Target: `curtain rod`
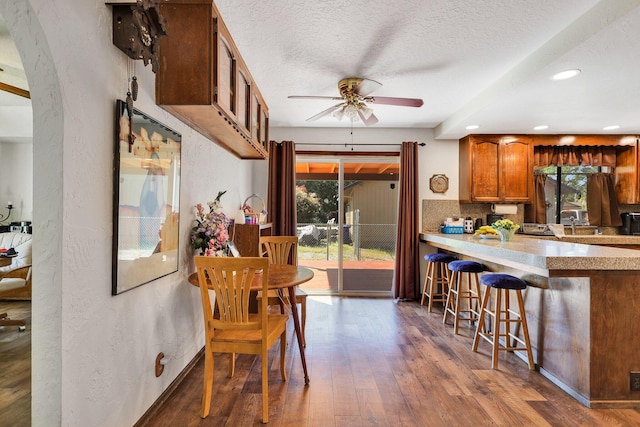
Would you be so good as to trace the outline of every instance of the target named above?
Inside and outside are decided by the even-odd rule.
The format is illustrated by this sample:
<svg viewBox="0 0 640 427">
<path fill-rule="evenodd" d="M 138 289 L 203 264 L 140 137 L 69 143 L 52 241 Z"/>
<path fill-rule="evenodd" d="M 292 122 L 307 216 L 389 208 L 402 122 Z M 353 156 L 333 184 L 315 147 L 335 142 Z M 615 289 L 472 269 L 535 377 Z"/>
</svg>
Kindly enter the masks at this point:
<svg viewBox="0 0 640 427">
<path fill-rule="evenodd" d="M 351 146 L 400 146 L 403 144 L 382 144 L 362 143 L 293 143 L 296 145 L 300 145 L 323 146 L 346 146 L 344 147 Z M 427 144 L 423 142 L 416 145 L 423 147 Z"/>
</svg>

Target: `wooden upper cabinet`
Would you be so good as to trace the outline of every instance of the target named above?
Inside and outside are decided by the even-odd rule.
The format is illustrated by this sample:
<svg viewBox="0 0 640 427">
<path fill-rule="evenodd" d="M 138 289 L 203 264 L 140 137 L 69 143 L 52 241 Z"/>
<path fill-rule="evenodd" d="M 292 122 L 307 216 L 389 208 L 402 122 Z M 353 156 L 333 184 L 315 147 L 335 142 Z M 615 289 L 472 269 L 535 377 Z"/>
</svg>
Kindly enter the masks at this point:
<svg viewBox="0 0 640 427">
<path fill-rule="evenodd" d="M 634 144 L 618 147 L 616 151 L 616 166 L 614 170 L 614 185 L 618 203 L 621 204 L 636 204 L 640 203 L 640 175 L 638 172 L 639 163 L 638 144 L 637 139 Z"/>
<path fill-rule="evenodd" d="M 490 203 L 499 202 L 522 203 L 531 203 L 533 191 L 533 148 L 530 137 L 517 135 L 471 135 L 460 140 L 460 178 L 459 197 L 462 202 L 479 202 Z"/>
<path fill-rule="evenodd" d="M 212 0 L 167 0 L 160 3 L 160 12 L 166 20 L 167 35 L 161 39 L 158 56 L 160 65 L 156 78 L 156 103 L 205 136 L 223 147 L 240 158 L 263 159 L 267 157 L 268 123 L 268 108 Z"/>
</svg>

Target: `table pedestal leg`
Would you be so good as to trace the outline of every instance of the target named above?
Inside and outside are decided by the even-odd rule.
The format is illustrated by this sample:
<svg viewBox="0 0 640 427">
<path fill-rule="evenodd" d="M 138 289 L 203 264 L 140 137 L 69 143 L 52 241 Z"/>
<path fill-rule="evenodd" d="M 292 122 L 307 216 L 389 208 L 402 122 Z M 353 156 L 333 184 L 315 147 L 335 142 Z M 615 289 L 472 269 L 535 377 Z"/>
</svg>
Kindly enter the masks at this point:
<svg viewBox="0 0 640 427">
<path fill-rule="evenodd" d="M 295 286 L 288 287 L 289 292 L 289 296 L 296 334 L 297 339 L 303 367 L 305 379 L 305 385 L 308 385 L 310 381 L 308 376 L 305 353 L 304 345 L 303 345 L 301 329 L 296 301 L 296 297 Z"/>
</svg>

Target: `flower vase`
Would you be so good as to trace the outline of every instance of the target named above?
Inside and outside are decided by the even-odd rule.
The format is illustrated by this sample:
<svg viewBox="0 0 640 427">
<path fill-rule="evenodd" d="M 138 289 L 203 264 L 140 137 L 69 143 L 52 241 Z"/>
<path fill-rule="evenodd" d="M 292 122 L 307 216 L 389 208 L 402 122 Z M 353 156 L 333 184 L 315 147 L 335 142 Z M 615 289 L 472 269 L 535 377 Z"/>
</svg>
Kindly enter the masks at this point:
<svg viewBox="0 0 640 427">
<path fill-rule="evenodd" d="M 504 242 L 505 241 L 512 241 L 517 229 L 512 229 L 496 228 L 497 231 L 500 236 L 500 240 Z"/>
</svg>

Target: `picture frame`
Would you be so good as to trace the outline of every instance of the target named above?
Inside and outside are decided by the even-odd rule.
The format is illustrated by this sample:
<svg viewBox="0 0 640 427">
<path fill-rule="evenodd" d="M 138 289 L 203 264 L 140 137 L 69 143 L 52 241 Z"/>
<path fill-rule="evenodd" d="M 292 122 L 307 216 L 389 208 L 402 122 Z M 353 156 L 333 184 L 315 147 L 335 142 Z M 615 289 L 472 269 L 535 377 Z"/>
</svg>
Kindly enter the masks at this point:
<svg viewBox="0 0 640 427">
<path fill-rule="evenodd" d="M 116 114 L 113 187 L 113 233 L 112 256 L 112 295 L 119 294 L 178 271 L 179 251 L 181 134 L 134 108 L 130 111 L 125 101 L 116 100 Z"/>
</svg>

